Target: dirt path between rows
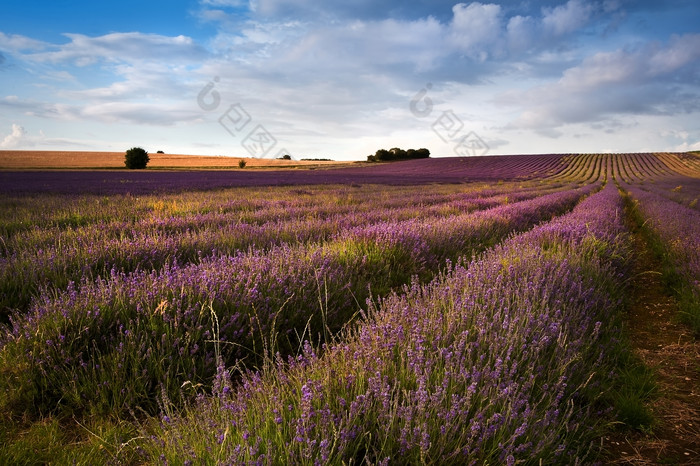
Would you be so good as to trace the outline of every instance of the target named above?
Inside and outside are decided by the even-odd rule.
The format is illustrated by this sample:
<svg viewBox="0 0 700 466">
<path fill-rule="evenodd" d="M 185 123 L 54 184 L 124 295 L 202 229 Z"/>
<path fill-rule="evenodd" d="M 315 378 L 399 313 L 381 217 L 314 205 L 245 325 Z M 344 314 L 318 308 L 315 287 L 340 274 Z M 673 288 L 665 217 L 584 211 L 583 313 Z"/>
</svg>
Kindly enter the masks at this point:
<svg viewBox="0 0 700 466">
<path fill-rule="evenodd" d="M 605 439 L 605 448 L 610 452 L 605 464 L 631 464 L 636 465 L 669 464 L 700 465 L 700 342 L 694 338 L 690 329 L 676 322 L 677 306 L 675 299 L 665 291 L 661 277 L 661 264 L 652 254 L 646 242 L 638 231 L 634 231 L 633 244 L 637 259 L 633 273 L 633 290 L 634 296 L 628 315 L 628 333 L 633 350 L 647 366 L 653 369 L 657 376 L 658 394 L 651 402 L 651 409 L 657 421 L 651 432 L 627 432 L 614 434 Z"/>
</svg>

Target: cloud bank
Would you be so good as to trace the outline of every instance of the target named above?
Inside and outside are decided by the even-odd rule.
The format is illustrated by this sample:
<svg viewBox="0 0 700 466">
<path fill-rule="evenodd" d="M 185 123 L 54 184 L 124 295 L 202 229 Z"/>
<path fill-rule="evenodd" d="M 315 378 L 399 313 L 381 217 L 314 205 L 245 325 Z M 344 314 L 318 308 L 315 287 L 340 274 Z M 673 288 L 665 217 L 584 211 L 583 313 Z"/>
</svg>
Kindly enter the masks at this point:
<svg viewBox="0 0 700 466">
<path fill-rule="evenodd" d="M 217 122 L 229 105 L 238 104 L 290 148 L 316 156 L 337 155 L 361 159 L 375 145 L 438 146 L 433 152 L 452 155 L 431 130 L 431 121 L 417 119 L 408 109 L 410 99 L 425 88 L 435 108 L 432 118 L 451 110 L 470 129 L 499 149 L 513 153 L 536 150 L 543 141 L 560 141 L 539 151 L 580 143 L 584 135 L 599 134 L 606 143 L 623 144 L 611 135 L 640 131 L 649 118 L 663 119 L 670 126 L 699 112 L 700 36 L 696 31 L 646 35 L 634 26 L 660 15 L 656 2 L 575 0 L 532 3 L 515 1 L 457 3 L 442 0 L 407 2 L 276 0 L 201 0 L 189 14 L 204 32 L 200 37 L 124 31 L 92 35 L 77 31 L 65 31 L 60 42 L 49 42 L 21 34 L 0 33 L 0 70 L 9 60 L 20 65 L 12 87 L 0 96 L 0 108 L 13 119 L 1 121 L 6 127 L 19 121 L 38 130 L 42 122 L 85 122 L 92 132 L 108 131 L 109 125 L 133 125 L 135 134 L 153 134 L 165 141 L 176 127 L 178 143 L 196 147 L 237 147 Z M 197 104 L 197 96 L 210 82 L 222 105 L 209 111 Z M 692 146 L 700 135 L 700 129 L 687 123 L 685 144 Z M 669 128 L 659 133 L 656 141 L 673 141 Z M 13 125 L 8 145 L 22 141 Z M 688 8 L 685 3 L 672 1 L 669 8 Z"/>
</svg>

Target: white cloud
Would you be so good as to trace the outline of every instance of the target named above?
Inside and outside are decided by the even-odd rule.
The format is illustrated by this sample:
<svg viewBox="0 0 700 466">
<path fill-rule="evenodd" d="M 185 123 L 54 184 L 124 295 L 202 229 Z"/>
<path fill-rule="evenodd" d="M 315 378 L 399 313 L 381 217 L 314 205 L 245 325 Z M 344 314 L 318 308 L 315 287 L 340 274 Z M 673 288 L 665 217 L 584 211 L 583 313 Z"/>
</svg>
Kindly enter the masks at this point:
<svg viewBox="0 0 700 466">
<path fill-rule="evenodd" d="M 674 72 L 690 63 L 700 60 L 700 34 L 689 34 L 681 36 L 673 36 L 668 47 L 659 47 L 655 48 L 650 52 L 650 56 L 647 63 L 646 74 L 652 76 L 666 75 L 670 72 Z"/>
<path fill-rule="evenodd" d="M 69 124 L 126 128 L 137 125 L 136 131 L 166 134 L 176 124 L 198 144 L 218 144 L 210 138 L 221 134 L 220 147 L 231 141 L 216 121 L 231 104 L 238 103 L 280 140 L 306 148 L 329 147 L 341 141 L 345 145 L 371 146 L 399 136 L 418 140 L 434 138 L 429 121 L 416 119 L 408 109 L 409 100 L 429 82 L 436 115 L 450 107 L 486 139 L 503 148 L 507 143 L 496 132 L 505 125 L 514 131 L 563 139 L 572 131 L 564 125 L 574 125 L 578 134 L 598 134 L 632 128 L 634 121 L 619 125 L 620 115 L 658 115 L 691 112 L 700 105 L 696 84 L 700 42 L 696 35 L 680 36 L 664 44 L 628 45 L 601 23 L 622 19 L 621 7 L 630 4 L 616 0 L 560 0 L 547 2 L 551 7 L 541 8 L 538 3 L 509 0 L 458 3 L 445 0 L 388 1 L 234 0 L 200 0 L 196 17 L 207 22 L 212 34 L 200 42 L 188 36 L 121 32 L 92 36 L 69 31 L 62 43 L 49 44 L 26 37 L 0 33 L 0 51 L 30 79 L 11 88 L 15 98 L 0 95 L 0 111 Z M 211 111 L 197 105 L 197 93 L 210 81 L 215 81 L 222 105 Z M 15 72 L 3 65 L 0 78 Z"/>
<path fill-rule="evenodd" d="M 230 16 L 222 10 L 204 10 L 218 18 L 219 33 L 210 45 L 218 55 L 245 65 L 255 65 L 265 60 L 268 69 L 280 63 L 288 66 L 281 71 L 288 73 L 290 69 L 306 67 L 307 76 L 332 75 L 334 70 L 371 70 L 376 73 L 378 66 L 384 73 L 391 65 L 394 76 L 405 76 L 416 71 L 431 71 L 437 75 L 451 74 L 453 79 L 468 67 L 468 72 L 463 74 L 465 82 L 473 81 L 476 75 L 494 72 L 493 68 L 477 66 L 488 61 L 497 65 L 502 61 L 525 54 L 534 55 L 543 51 L 562 48 L 562 36 L 571 35 L 586 27 L 595 11 L 602 10 L 601 5 L 585 3 L 581 0 L 571 0 L 562 6 L 542 10 L 534 16 L 507 16 L 507 10 L 495 3 L 456 3 L 451 8 L 451 16 L 442 20 L 430 15 L 412 18 L 397 17 L 374 19 L 363 16 L 375 10 L 401 9 L 400 1 L 378 6 L 368 1 L 353 2 L 351 11 L 357 14 L 342 16 L 344 2 L 317 3 L 306 0 L 259 0 L 252 19 L 241 21 L 239 16 Z M 287 9 L 295 13 L 297 20 L 291 21 L 268 16 Z M 325 15 L 338 10 L 338 15 L 330 19 Z M 214 5 L 220 5 L 228 0 L 216 0 Z"/>
<path fill-rule="evenodd" d="M 497 48 L 502 36 L 502 17 L 501 6 L 494 4 L 483 4 L 475 2 L 468 5 L 461 3 L 453 7 L 453 19 L 450 25 L 450 44 L 458 50 L 464 51 L 482 61 L 487 58 L 489 50 Z"/>
<path fill-rule="evenodd" d="M 43 130 L 39 130 L 38 133 L 32 134 L 19 124 L 11 124 L 11 132 L 0 141 L 0 149 L 9 150 L 13 149 L 22 150 L 39 146 L 54 148 L 70 148 L 95 149 L 96 145 L 101 141 L 74 139 L 76 138 L 52 138 L 45 135 Z"/>
<path fill-rule="evenodd" d="M 43 72 L 41 76 L 41 80 L 52 81 L 69 83 L 77 83 L 76 77 L 67 71 L 63 70 L 51 70 L 51 69 Z"/>
<path fill-rule="evenodd" d="M 42 50 L 50 47 L 50 44 L 24 36 L 15 34 L 6 34 L 0 31 L 0 49 L 13 53 L 18 53 L 26 51 L 33 51 Z"/>
<path fill-rule="evenodd" d="M 700 151 L 700 140 L 696 140 L 695 142 L 691 142 L 685 141 L 682 143 L 673 147 L 671 150 L 677 152 Z"/>
<path fill-rule="evenodd" d="M 613 52 L 604 52 L 598 53 L 584 60 L 581 65 L 565 71 L 563 76 L 559 83 L 562 88 L 574 92 L 583 91 L 613 85 L 623 85 L 638 84 L 652 81 L 672 75 L 687 65 L 697 63 L 700 58 L 700 34 L 693 34 L 680 37 L 674 37 L 666 47 L 662 46 L 657 43 L 651 43 L 636 50 L 617 50 Z"/>
<path fill-rule="evenodd" d="M 529 50 L 536 42 L 538 33 L 536 20 L 529 16 L 526 17 L 518 15 L 510 18 L 508 22 L 506 33 L 506 38 L 509 49 L 517 53 Z"/>
<path fill-rule="evenodd" d="M 21 113 L 26 116 L 36 116 L 54 118 L 70 117 L 64 110 L 64 106 L 60 104 L 43 102 L 21 98 L 15 95 L 0 98 L 0 107 L 7 112 Z"/>
<path fill-rule="evenodd" d="M 197 121 L 201 116 L 201 112 L 192 106 L 183 105 L 152 102 L 122 102 L 117 101 L 90 105 L 80 109 L 71 109 L 77 116 L 87 119 L 95 119 L 108 123 L 128 123 L 142 125 L 173 126 L 179 123 Z"/>
<path fill-rule="evenodd" d="M 104 86 L 79 90 L 63 91 L 57 94 L 61 97 L 73 100 L 98 101 L 110 101 L 148 99 L 180 99 L 185 95 L 195 92 L 194 87 L 184 79 L 192 75 L 184 65 L 166 65 L 158 63 L 145 63 L 136 65 L 132 64 L 117 65 L 113 69 L 115 79 L 121 79 Z"/>
<path fill-rule="evenodd" d="M 7 149 L 13 149 L 17 148 L 21 146 L 25 138 L 27 133 L 25 129 L 21 126 L 17 124 L 12 124 L 11 130 L 10 134 L 5 137 L 0 144 L 0 148 Z"/>
<path fill-rule="evenodd" d="M 582 92 L 619 83 L 629 83 L 640 80 L 644 75 L 643 61 L 639 55 L 622 50 L 611 52 L 599 53 L 585 59 L 581 65 L 566 70 L 558 84 L 562 92 Z"/>
<path fill-rule="evenodd" d="M 519 117 L 509 125 L 515 128 L 527 128 L 550 132 L 555 128 L 571 123 L 600 121 L 617 114 L 676 114 L 700 111 L 700 94 L 696 86 L 695 77 L 700 68 L 700 34 L 673 38 L 666 46 L 651 42 L 634 50 L 626 49 L 597 53 L 585 59 L 578 65 L 565 70 L 558 81 L 523 90 L 504 92 L 495 100 L 499 104 L 524 108 Z"/>
<path fill-rule="evenodd" d="M 595 7 L 594 3 L 588 3 L 584 0 L 569 0 L 566 4 L 552 8 L 544 8 L 543 13 L 542 24 L 545 30 L 550 34 L 554 36 L 559 36 L 572 33 L 586 25 L 594 11 Z"/>
<path fill-rule="evenodd" d="M 95 37 L 79 34 L 67 33 L 63 34 L 71 41 L 65 44 L 51 46 L 51 50 L 34 53 L 27 55 L 28 59 L 38 62 L 59 63 L 72 63 L 82 66 L 92 65 L 102 61 L 113 62 L 173 61 L 188 60 L 194 62 L 200 62 L 207 58 L 207 51 L 188 37 L 181 35 L 173 37 L 154 34 L 146 34 L 135 32 L 127 33 L 113 33 Z"/>
<path fill-rule="evenodd" d="M 196 107 L 195 94 L 191 100 L 181 98 L 164 101 L 152 100 L 104 99 L 95 97 L 92 101 L 64 103 L 46 102 L 9 97 L 0 99 L 0 107 L 15 112 L 20 112 L 26 116 L 35 117 L 57 121 L 82 121 L 112 123 L 118 122 L 141 125 L 171 126 L 199 121 L 202 117 L 202 111 Z"/>
</svg>

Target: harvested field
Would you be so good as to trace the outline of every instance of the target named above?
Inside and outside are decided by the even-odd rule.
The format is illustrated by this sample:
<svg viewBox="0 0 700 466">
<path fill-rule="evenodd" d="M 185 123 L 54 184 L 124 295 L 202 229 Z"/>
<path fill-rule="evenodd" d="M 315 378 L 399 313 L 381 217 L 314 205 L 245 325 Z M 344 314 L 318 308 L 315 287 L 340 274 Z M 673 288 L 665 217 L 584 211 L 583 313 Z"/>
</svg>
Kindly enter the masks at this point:
<svg viewBox="0 0 700 466">
<path fill-rule="evenodd" d="M 124 152 L 41 151 L 0 151 L 0 169 L 125 169 L 124 162 Z M 349 162 L 303 161 L 253 158 L 221 156 L 206 156 L 175 154 L 167 154 L 149 153 L 150 160 L 147 168 L 167 169 L 172 168 L 203 169 L 221 169 L 238 168 L 239 161 L 244 159 L 247 168 L 288 168 L 345 165 Z"/>
</svg>

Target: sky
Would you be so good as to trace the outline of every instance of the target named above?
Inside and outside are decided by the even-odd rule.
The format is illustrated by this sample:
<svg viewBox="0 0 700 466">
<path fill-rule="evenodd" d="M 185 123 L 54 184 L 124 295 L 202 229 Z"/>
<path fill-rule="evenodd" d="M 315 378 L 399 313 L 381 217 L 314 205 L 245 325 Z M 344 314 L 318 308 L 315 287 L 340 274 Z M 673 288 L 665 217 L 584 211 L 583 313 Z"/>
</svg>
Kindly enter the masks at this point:
<svg viewBox="0 0 700 466">
<path fill-rule="evenodd" d="M 138 145 L 150 152 L 247 157 L 331 158 L 337 160 L 361 160 L 381 148 L 428 148 L 433 156 L 700 150 L 700 3 L 695 0 L 605 0 L 457 2 L 444 0 L 189 0 L 104 2 L 69 0 L 63 1 L 5 2 L 0 17 L 0 150 L 122 151 Z"/>
</svg>

